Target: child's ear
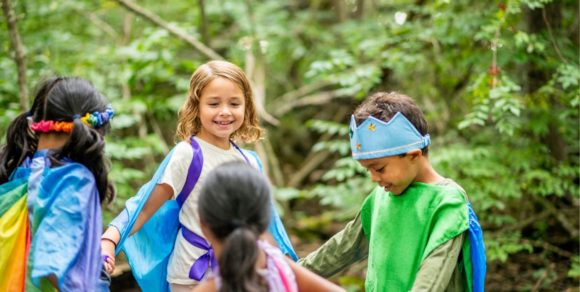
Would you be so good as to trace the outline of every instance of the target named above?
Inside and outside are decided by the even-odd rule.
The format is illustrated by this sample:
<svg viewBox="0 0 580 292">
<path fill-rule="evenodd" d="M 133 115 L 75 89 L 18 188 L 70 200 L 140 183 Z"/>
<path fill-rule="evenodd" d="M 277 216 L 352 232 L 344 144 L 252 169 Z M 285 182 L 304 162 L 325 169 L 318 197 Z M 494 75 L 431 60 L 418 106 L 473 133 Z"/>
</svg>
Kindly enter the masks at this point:
<svg viewBox="0 0 580 292">
<path fill-rule="evenodd" d="M 414 161 L 419 158 L 422 157 L 422 151 L 419 149 L 414 149 L 416 150 L 412 150 L 408 152 L 404 155 L 410 157 L 411 161 Z"/>
</svg>

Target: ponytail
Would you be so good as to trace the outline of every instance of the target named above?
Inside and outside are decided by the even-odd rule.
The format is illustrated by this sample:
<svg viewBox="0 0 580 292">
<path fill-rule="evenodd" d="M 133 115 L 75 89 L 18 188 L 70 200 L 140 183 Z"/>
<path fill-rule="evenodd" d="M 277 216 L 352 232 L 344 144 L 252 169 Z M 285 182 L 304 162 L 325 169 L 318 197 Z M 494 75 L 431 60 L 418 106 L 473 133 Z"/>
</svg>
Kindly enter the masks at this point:
<svg viewBox="0 0 580 292">
<path fill-rule="evenodd" d="M 264 278 L 257 273 L 256 268 L 258 257 L 260 253 L 259 248 L 257 245 L 258 235 L 250 228 L 245 226 L 234 229 L 226 238 L 223 243 L 221 255 L 219 260 L 220 274 L 222 281 L 220 292 L 255 291 L 268 291 L 268 285 Z"/>
<path fill-rule="evenodd" d="M 7 182 L 14 170 L 23 162 L 26 157 L 31 157 L 36 150 L 37 146 L 37 138 L 29 131 L 28 122 L 28 113 L 21 113 L 9 126 L 6 135 L 6 144 L 0 150 L 0 183 Z"/>
<path fill-rule="evenodd" d="M 80 118 L 75 118 L 73 122 L 73 129 L 67 142 L 60 150 L 55 153 L 55 158 L 60 159 L 67 157 L 74 161 L 82 164 L 91 171 L 95 178 L 101 204 L 104 200 L 107 204 L 113 200 L 115 193 L 112 183 L 108 179 L 109 165 L 104 153 L 105 147 L 105 142 L 103 137 L 99 131 L 89 127 L 82 122 Z"/>
<path fill-rule="evenodd" d="M 266 178 L 259 172 L 251 166 L 242 162 L 228 162 L 218 166 L 209 173 L 202 186 L 198 202 L 198 209 L 200 221 L 223 246 L 218 260 L 222 286 L 220 291 L 234 292 L 243 291 L 268 291 L 268 285 L 265 278 L 258 274 L 256 265 L 261 251 L 258 246 L 258 237 L 266 231 L 271 217 L 271 188 Z"/>
</svg>

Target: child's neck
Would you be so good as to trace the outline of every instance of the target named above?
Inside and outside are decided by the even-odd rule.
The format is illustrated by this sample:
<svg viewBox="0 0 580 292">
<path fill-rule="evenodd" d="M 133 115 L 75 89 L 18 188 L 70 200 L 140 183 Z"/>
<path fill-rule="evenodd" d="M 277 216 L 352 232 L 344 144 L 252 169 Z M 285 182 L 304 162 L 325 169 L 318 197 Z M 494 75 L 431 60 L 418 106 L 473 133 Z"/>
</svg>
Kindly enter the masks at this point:
<svg viewBox="0 0 580 292">
<path fill-rule="evenodd" d="M 44 134 L 40 134 L 38 141 L 38 145 L 37 149 L 39 150 L 46 149 L 57 149 L 61 148 L 65 145 L 68 140 L 70 135 L 69 134 L 61 133 L 48 133 Z"/>
<path fill-rule="evenodd" d="M 415 179 L 416 182 L 420 182 L 428 184 L 432 184 L 437 183 L 445 179 L 445 178 L 436 172 L 436 171 L 429 162 L 426 158 L 424 158 L 421 164 L 419 172 L 416 178 Z"/>
<path fill-rule="evenodd" d="M 202 132 L 201 132 L 197 134 L 197 137 L 202 140 L 217 147 L 225 150 L 229 150 L 231 146 L 231 144 L 230 139 L 219 139 L 215 137 L 206 135 Z"/>
</svg>

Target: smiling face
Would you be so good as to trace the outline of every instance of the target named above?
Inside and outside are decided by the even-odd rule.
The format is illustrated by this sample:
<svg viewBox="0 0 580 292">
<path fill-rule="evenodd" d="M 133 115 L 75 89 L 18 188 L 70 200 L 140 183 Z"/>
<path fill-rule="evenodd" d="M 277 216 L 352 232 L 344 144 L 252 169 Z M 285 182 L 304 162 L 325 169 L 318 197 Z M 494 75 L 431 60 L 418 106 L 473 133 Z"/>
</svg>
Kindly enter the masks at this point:
<svg viewBox="0 0 580 292">
<path fill-rule="evenodd" d="M 420 150 L 414 150 L 401 157 L 400 155 L 364 160 L 359 160 L 360 164 L 370 172 L 372 180 L 380 185 L 385 191 L 390 192 L 394 195 L 399 195 L 404 192 L 409 185 L 415 181 L 419 173 L 419 158 L 421 157 Z"/>
<path fill-rule="evenodd" d="M 232 134 L 242 126 L 244 120 L 245 106 L 245 97 L 241 88 L 235 83 L 225 78 L 218 77 L 211 81 L 203 90 L 200 97 L 199 108 L 199 119 L 201 124 L 201 128 L 197 136 L 205 141 L 217 146 L 225 149 L 229 148 L 229 141 Z"/>
</svg>

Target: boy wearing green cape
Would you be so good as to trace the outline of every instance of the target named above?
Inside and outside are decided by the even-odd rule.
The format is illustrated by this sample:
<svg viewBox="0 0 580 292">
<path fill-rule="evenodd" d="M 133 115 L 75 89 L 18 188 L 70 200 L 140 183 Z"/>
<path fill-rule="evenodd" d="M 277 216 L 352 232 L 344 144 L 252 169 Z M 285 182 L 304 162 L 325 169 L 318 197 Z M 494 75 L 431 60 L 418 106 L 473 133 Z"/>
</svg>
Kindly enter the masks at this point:
<svg viewBox="0 0 580 292">
<path fill-rule="evenodd" d="M 366 99 L 355 111 L 351 119 L 350 134 L 352 156 L 371 173 L 372 180 L 379 184 L 365 200 L 359 213 L 354 220 L 317 250 L 300 261 L 303 266 L 325 277 L 330 277 L 351 264 L 369 258 L 365 284 L 366 291 L 483 291 L 486 267 L 485 254 L 481 229 L 464 190 L 455 182 L 438 174 L 432 167 L 428 159 L 428 146 L 430 142 L 426 121 L 422 112 L 410 97 L 397 93 L 378 92 Z"/>
</svg>

